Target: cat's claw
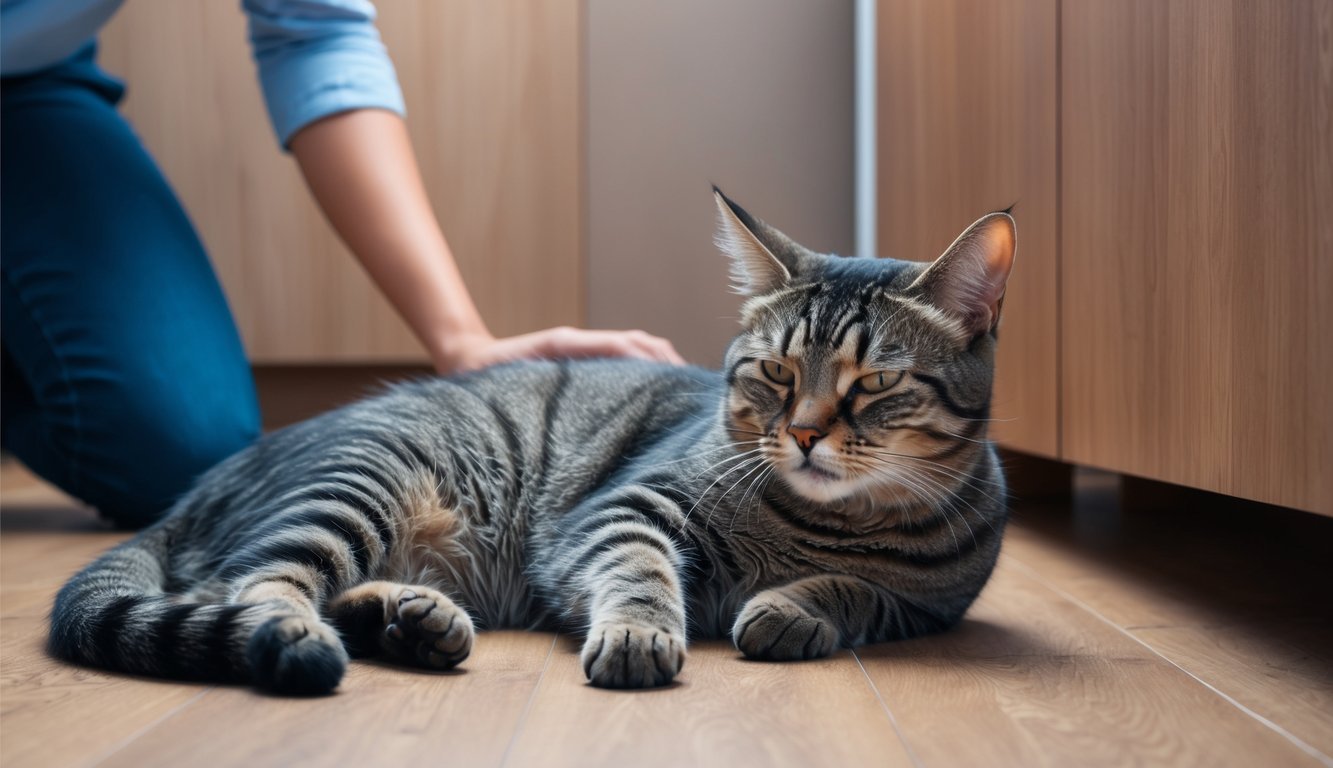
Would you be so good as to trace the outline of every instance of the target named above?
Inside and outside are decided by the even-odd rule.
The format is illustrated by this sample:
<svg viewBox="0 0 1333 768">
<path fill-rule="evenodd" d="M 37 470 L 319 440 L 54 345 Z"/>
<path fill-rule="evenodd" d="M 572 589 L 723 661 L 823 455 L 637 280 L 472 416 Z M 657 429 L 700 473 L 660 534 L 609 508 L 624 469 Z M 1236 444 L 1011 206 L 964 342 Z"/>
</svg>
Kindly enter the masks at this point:
<svg viewBox="0 0 1333 768">
<path fill-rule="evenodd" d="M 769 590 L 754 596 L 742 610 L 733 628 L 733 638 L 738 649 L 751 659 L 781 661 L 820 658 L 830 655 L 838 647 L 838 632 L 829 622 L 808 612 L 794 601 L 777 591 Z"/>
<path fill-rule="evenodd" d="M 589 632 L 581 654 L 584 672 L 591 684 L 605 688 L 646 688 L 666 685 L 678 675 L 685 663 L 686 645 L 684 636 L 665 629 L 638 624 L 609 622 L 595 625 Z"/>
<path fill-rule="evenodd" d="M 397 597 L 393 615 L 385 626 L 382 644 L 390 653 L 401 659 L 434 669 L 448 669 L 458 665 L 470 655 L 475 636 L 474 626 L 468 614 L 447 597 L 437 591 L 420 587 L 414 587 L 402 591 Z"/>
</svg>

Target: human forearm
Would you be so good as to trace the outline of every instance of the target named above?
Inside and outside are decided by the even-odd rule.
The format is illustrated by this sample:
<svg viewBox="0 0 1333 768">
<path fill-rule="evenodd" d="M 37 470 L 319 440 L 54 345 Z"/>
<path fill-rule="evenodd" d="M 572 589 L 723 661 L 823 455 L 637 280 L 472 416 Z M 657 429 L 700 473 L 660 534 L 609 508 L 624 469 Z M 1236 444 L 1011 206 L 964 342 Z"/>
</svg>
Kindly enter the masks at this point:
<svg viewBox="0 0 1333 768">
<path fill-rule="evenodd" d="M 470 297 L 431 208 L 415 160 L 405 124 L 399 116 L 382 110 L 358 110 L 337 114 L 308 125 L 293 136 L 290 146 L 317 201 L 338 233 L 425 346 L 439 369 L 452 369 L 460 348 L 491 337 Z"/>
</svg>

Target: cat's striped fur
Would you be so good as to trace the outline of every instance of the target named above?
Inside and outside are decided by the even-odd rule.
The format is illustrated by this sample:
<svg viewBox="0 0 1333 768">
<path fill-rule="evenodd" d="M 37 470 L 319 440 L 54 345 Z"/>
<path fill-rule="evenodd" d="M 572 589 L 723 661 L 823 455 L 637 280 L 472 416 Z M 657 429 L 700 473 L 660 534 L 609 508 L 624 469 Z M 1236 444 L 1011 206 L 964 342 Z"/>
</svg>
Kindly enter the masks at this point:
<svg viewBox="0 0 1333 768">
<path fill-rule="evenodd" d="M 271 435 L 208 472 L 164 520 L 100 558 L 61 589 L 53 614 L 49 647 L 68 660 L 149 675 L 246 681 L 281 692 L 324 692 L 338 685 L 350 650 L 443 669 L 463 661 L 481 627 L 563 627 L 586 633 L 583 666 L 593 684 L 614 687 L 659 686 L 680 673 L 688 637 L 731 636 L 746 655 L 765 660 L 825 656 L 836 648 L 939 631 L 957 622 L 987 580 L 996 559 L 1006 516 L 1001 468 L 986 438 L 996 320 L 1013 250 L 1013 224 L 1005 213 L 975 223 L 936 264 L 816 256 L 750 216 L 719 194 L 720 244 L 733 260 L 737 282 L 750 297 L 721 373 L 624 361 L 520 363 L 455 378 L 416 382 Z"/>
</svg>

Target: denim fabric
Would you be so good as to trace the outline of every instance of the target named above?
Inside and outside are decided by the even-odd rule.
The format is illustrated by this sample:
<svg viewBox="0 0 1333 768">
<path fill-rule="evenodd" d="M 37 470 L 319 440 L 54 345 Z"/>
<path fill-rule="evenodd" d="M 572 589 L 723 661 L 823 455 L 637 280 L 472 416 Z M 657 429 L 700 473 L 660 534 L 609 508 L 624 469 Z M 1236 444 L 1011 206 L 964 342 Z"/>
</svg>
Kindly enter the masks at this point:
<svg viewBox="0 0 1333 768">
<path fill-rule="evenodd" d="M 157 518 L 200 472 L 251 442 L 259 434 L 259 411 L 249 367 L 223 294 L 196 233 L 167 182 L 115 107 L 124 87 L 96 67 L 91 44 L 66 62 L 32 75 L 4 79 L 0 89 L 0 328 L 3 339 L 3 397 L 0 430 L 4 446 L 40 475 L 124 526 L 141 526 Z"/>
</svg>

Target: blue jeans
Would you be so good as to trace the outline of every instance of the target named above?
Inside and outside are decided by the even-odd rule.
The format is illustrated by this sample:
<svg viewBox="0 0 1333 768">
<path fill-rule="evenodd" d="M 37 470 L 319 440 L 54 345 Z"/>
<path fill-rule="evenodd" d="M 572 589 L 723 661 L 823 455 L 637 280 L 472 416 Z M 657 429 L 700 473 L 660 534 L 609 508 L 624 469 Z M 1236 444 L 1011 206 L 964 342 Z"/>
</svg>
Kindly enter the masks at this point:
<svg viewBox="0 0 1333 768">
<path fill-rule="evenodd" d="M 35 472 L 124 527 L 138 527 L 154 521 L 207 468 L 253 441 L 259 433 L 259 412 L 250 370 L 227 303 L 196 233 L 167 182 L 116 108 L 124 86 L 97 68 L 91 44 L 69 60 L 39 73 L 2 80 L 0 97 L 0 315 L 3 346 L 3 396 L 0 429 L 4 446 Z"/>
</svg>

